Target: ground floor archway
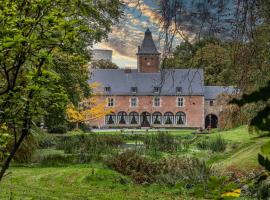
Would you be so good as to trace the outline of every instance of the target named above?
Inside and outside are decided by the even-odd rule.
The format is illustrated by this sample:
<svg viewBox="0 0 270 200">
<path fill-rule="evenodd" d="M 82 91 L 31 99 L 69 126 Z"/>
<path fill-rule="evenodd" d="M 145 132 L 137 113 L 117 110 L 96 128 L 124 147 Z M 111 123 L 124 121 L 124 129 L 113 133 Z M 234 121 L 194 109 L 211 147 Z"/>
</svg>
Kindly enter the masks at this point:
<svg viewBox="0 0 270 200">
<path fill-rule="evenodd" d="M 218 124 L 218 117 L 216 115 L 212 114 L 208 114 L 205 118 L 205 128 L 217 128 Z"/>
<path fill-rule="evenodd" d="M 146 112 L 143 112 L 141 115 L 141 126 L 144 127 L 150 127 L 151 120 L 151 116 L 150 113 Z"/>
</svg>

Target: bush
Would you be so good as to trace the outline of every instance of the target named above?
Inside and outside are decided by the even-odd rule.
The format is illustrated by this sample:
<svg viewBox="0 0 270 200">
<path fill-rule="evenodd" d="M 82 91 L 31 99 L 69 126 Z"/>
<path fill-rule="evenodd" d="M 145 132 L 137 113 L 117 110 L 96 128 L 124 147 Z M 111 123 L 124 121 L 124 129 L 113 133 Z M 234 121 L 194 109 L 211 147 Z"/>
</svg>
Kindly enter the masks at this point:
<svg viewBox="0 0 270 200">
<path fill-rule="evenodd" d="M 63 125 L 59 125 L 57 126 L 52 127 L 49 129 L 49 133 L 55 133 L 62 134 L 66 133 L 68 129 L 67 130 L 67 126 Z"/>
<path fill-rule="evenodd" d="M 214 152 L 222 152 L 226 150 L 227 143 L 223 137 L 220 134 L 214 137 L 215 138 L 211 138 L 209 139 L 205 138 L 200 142 L 197 143 L 197 147 L 200 149 L 206 150 L 210 150 Z"/>
<path fill-rule="evenodd" d="M 157 151 L 170 152 L 177 152 L 181 146 L 180 143 L 180 141 L 178 139 L 167 132 L 159 132 L 156 134 L 146 135 L 143 139 L 146 149 Z"/>
<path fill-rule="evenodd" d="M 120 135 L 109 135 L 89 134 L 80 134 L 76 135 L 64 136 L 59 137 L 59 141 L 57 145 L 56 146 L 57 149 L 64 150 L 65 153 L 72 154 L 77 154 L 81 157 L 80 160 L 89 159 L 89 156 L 92 156 L 92 158 L 99 159 L 101 158 L 101 154 L 111 154 L 115 151 L 114 150 L 124 143 L 123 137 Z"/>
<path fill-rule="evenodd" d="M 39 138 L 38 141 L 39 139 L 38 144 L 38 148 L 41 149 L 46 149 L 50 148 L 54 146 L 56 146 L 57 142 L 58 142 L 58 138 L 56 136 L 48 134 L 45 134 L 45 135 Z"/>
<path fill-rule="evenodd" d="M 37 140 L 36 139 L 33 135 L 28 135 L 24 141 L 23 141 L 15 155 L 14 158 L 15 161 L 22 163 L 30 161 L 31 158 L 37 148 L 38 144 Z M 13 143 L 12 143 L 8 145 L 13 145 Z M 8 147 L 11 148 L 11 147 L 12 146 Z"/>
<path fill-rule="evenodd" d="M 73 155 L 57 154 L 48 154 L 50 155 L 46 155 L 42 157 L 41 156 L 39 163 L 46 166 L 61 166 L 73 163 L 75 163 L 75 157 Z"/>
<path fill-rule="evenodd" d="M 172 157 L 166 158 L 156 161 L 140 155 L 135 151 L 127 151 L 112 157 L 107 161 L 107 165 L 117 171 L 123 174 L 131 177 L 134 182 L 139 184 L 146 183 L 157 183 L 170 186 L 175 186 L 180 180 L 186 184 L 193 185 L 201 183 L 202 184 L 206 184 L 208 179 L 213 173 L 211 167 L 207 166 L 205 162 L 195 159 L 180 157 Z"/>
<path fill-rule="evenodd" d="M 141 184 L 144 183 L 152 183 L 155 181 L 155 177 L 154 177 L 157 173 L 158 169 L 156 163 L 153 162 L 153 161 L 141 156 L 135 151 L 130 151 L 130 150 L 112 157 L 108 160 L 107 161 L 107 165 L 117 171 L 125 175 L 127 175 L 131 177 L 135 183 Z"/>
</svg>

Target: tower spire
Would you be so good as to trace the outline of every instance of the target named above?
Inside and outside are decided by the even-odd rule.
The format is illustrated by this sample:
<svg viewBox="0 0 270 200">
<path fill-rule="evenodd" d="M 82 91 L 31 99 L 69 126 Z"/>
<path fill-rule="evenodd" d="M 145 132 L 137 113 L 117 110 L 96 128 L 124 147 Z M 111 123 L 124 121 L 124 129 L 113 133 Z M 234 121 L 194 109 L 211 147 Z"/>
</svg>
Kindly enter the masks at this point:
<svg viewBox="0 0 270 200">
<path fill-rule="evenodd" d="M 140 72 L 152 73 L 159 72 L 160 54 L 157 49 L 153 40 L 152 35 L 152 34 L 149 28 L 147 28 L 146 32 L 145 30 L 144 38 L 142 44 L 138 48 L 137 58 L 138 70 Z"/>
</svg>

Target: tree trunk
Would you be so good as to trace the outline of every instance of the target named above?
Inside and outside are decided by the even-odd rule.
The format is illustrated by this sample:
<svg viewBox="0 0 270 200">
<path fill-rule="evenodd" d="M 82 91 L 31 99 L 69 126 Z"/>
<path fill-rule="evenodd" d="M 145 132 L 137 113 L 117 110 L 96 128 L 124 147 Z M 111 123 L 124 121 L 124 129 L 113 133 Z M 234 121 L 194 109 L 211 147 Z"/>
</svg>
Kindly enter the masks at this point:
<svg viewBox="0 0 270 200">
<path fill-rule="evenodd" d="M 24 118 L 23 125 L 20 138 L 19 139 L 17 143 L 14 139 L 14 144 L 12 149 L 9 155 L 5 161 L 1 168 L 0 175 L 0 182 L 1 182 L 7 169 L 8 169 L 11 162 L 20 146 L 25 138 L 29 133 L 31 120 L 31 117 L 29 116 L 30 104 L 29 100 L 28 101 L 25 108 L 24 113 Z M 33 90 L 31 90 L 29 94 L 29 99 L 31 99 L 33 98 Z"/>
<path fill-rule="evenodd" d="M 29 131 L 28 130 L 24 130 L 21 135 L 17 143 L 14 145 L 12 150 L 7 158 L 4 163 L 1 169 L 0 174 L 0 182 L 2 181 L 2 177 L 3 178 L 6 171 L 9 167 L 10 163 L 15 155 L 20 146 L 24 139 L 28 134 Z"/>
</svg>

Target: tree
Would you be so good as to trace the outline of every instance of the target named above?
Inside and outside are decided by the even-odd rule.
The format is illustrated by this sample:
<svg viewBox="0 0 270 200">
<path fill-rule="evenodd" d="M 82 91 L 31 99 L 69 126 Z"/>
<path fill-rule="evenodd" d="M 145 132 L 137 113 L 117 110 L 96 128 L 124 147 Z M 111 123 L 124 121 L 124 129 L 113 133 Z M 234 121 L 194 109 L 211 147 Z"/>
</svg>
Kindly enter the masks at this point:
<svg viewBox="0 0 270 200">
<path fill-rule="evenodd" d="M 101 59 L 102 60 L 93 61 L 91 64 L 91 68 L 94 69 L 118 69 L 119 67 L 117 65 L 110 61 Z"/>
<path fill-rule="evenodd" d="M 100 83 L 96 82 L 95 83 L 91 83 L 90 86 L 91 87 L 93 92 L 90 98 L 86 99 L 85 99 L 79 103 L 77 107 L 70 103 L 67 108 L 67 116 L 69 121 L 73 123 L 76 123 L 77 129 L 79 124 L 80 123 L 84 123 L 88 124 L 92 121 L 97 120 L 104 117 L 104 116 L 113 112 L 113 109 L 107 107 L 107 103 L 109 103 L 105 100 L 107 99 L 101 100 L 97 97 L 103 93 L 102 86 Z"/>
<path fill-rule="evenodd" d="M 121 3 L 117 0 L 95 2 L 88 0 L 84 1 L 66 0 L 46 0 L 22 1 L 0 0 L 0 100 L 0 125 L 7 125 L 7 132 L 12 138 L 12 147 L 8 155 L 4 161 L 0 173 L 0 181 L 1 181 L 11 161 L 24 140 L 34 131 L 36 124 L 42 121 L 44 117 L 48 115 L 48 111 L 57 110 L 64 111 L 69 100 L 76 102 L 80 100 L 78 93 L 74 88 L 78 88 L 78 92 L 82 90 L 84 94 L 88 94 L 88 90 L 85 82 L 78 86 L 81 81 L 79 74 L 73 72 L 79 69 L 75 66 L 86 66 L 89 60 L 89 54 L 87 51 L 87 47 L 107 36 L 111 26 L 121 14 Z M 73 91 L 77 92 L 75 96 L 71 95 Z M 66 82 L 65 78 L 72 78 Z M 61 64 L 66 67 L 61 68 Z M 81 67 L 79 71 L 85 69 Z"/>
</svg>

